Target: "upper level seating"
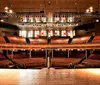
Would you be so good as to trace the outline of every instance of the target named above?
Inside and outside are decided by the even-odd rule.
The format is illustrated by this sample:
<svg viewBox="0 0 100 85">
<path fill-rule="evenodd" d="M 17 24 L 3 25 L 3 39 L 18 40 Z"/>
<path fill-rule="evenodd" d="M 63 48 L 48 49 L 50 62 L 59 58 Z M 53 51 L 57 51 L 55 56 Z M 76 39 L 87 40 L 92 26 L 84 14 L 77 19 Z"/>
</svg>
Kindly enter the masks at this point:
<svg viewBox="0 0 100 85">
<path fill-rule="evenodd" d="M 72 43 L 75 44 L 83 43 L 87 43 L 90 38 L 90 36 L 84 36 L 86 37 L 74 38 L 73 37 Z"/>
<path fill-rule="evenodd" d="M 68 40 L 70 39 L 51 39 L 51 44 L 68 44 Z"/>
<path fill-rule="evenodd" d="M 47 44 L 47 39 L 30 39 L 30 43 L 33 44 Z"/>
<path fill-rule="evenodd" d="M 96 35 L 93 40 L 92 42 L 95 43 L 99 43 L 100 41 L 100 34 L 98 35 Z"/>
<path fill-rule="evenodd" d="M 7 36 L 11 43 L 16 43 L 21 44 L 25 44 L 26 42 L 25 38 L 17 37 Z"/>
<path fill-rule="evenodd" d="M 3 37 L 4 36 L 0 36 L 0 43 L 5 43 L 5 41 Z"/>
</svg>

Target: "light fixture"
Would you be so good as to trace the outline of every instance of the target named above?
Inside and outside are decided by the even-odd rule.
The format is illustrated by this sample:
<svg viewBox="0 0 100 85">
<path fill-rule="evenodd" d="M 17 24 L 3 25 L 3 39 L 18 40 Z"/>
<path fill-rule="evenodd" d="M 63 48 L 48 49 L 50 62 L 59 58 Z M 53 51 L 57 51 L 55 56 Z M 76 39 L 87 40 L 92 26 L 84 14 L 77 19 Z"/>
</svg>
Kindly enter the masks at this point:
<svg viewBox="0 0 100 85">
<path fill-rule="evenodd" d="M 3 9 L 8 10 L 9 8 L 7 6 Z"/>
<path fill-rule="evenodd" d="M 6 6 L 5 8 L 4 8 L 6 13 L 13 13 L 13 10 L 12 9 L 8 9 L 10 8 Z"/>
<path fill-rule="evenodd" d="M 99 19 L 97 19 L 96 22 L 99 22 Z"/>
<path fill-rule="evenodd" d="M 13 9 L 12 11 L 10 8 L 9 13 L 13 13 Z"/>
<path fill-rule="evenodd" d="M 89 9 L 88 10 L 87 8 L 86 13 L 89 13 Z"/>
<path fill-rule="evenodd" d="M 0 21 L 3 22 L 5 21 L 3 20 L 2 18 Z"/>
<path fill-rule="evenodd" d="M 5 10 L 6 13 L 8 13 L 8 10 Z"/>
<path fill-rule="evenodd" d="M 91 5 L 90 10 L 93 10 L 93 7 Z"/>
<path fill-rule="evenodd" d="M 93 11 L 93 7 L 92 6 L 90 7 L 87 9 L 86 8 L 86 13 L 92 13 Z"/>
</svg>

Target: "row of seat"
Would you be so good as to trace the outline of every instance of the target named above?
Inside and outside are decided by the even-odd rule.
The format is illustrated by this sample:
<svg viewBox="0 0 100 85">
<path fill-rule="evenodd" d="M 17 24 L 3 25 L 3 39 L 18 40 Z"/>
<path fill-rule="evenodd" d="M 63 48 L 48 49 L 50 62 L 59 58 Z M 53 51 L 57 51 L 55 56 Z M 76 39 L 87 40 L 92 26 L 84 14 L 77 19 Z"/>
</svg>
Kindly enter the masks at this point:
<svg viewBox="0 0 100 85">
<path fill-rule="evenodd" d="M 85 37 L 73 38 L 72 40 L 72 44 L 86 43 L 87 43 L 91 36 L 83 36 Z M 11 43 L 16 43 L 25 44 L 26 42 L 25 38 L 20 37 L 16 37 L 12 36 L 14 37 L 10 36 L 7 36 Z M 58 39 L 51 39 L 51 44 L 68 44 L 69 38 L 62 38 L 64 39 L 60 38 Z M 30 43 L 33 44 L 47 44 L 47 39 L 30 39 Z M 92 42 L 95 43 L 99 43 L 100 41 L 100 35 L 96 35 L 93 40 Z M 3 37 L 1 35 L 0 37 L 0 43 L 5 43 L 5 41 Z"/>
<path fill-rule="evenodd" d="M 18 53 L 20 54 L 14 54 L 13 56 L 13 60 L 19 64 L 20 66 L 24 66 L 25 68 L 34 67 L 45 67 L 46 65 L 46 59 L 44 57 L 40 57 L 32 56 L 32 58 L 29 58 L 29 56 L 23 53 Z M 70 54 L 70 58 L 60 57 L 55 57 L 51 58 L 51 63 L 52 67 L 66 67 L 66 68 L 70 66 L 72 63 L 72 65 L 77 63 L 78 62 L 83 58 L 85 57 L 85 53 L 82 52 L 81 54 L 81 52 L 79 53 L 75 51 L 76 53 L 75 55 L 74 50 L 71 56 Z M 80 67 L 84 68 L 87 67 L 85 68 L 90 67 L 94 67 L 92 68 L 96 67 L 100 67 L 100 55 L 99 51 L 97 52 L 98 51 L 94 51 L 88 58 L 84 60 L 81 64 L 75 65 L 75 68 L 82 68 Z M 1 53 L 0 55 L 0 67 L 6 67 L 4 68 L 11 66 L 9 65 L 13 65 L 14 64 L 10 61 L 6 59 L 5 58 Z M 8 55 L 10 59 L 11 57 L 12 59 L 12 55 Z"/>
</svg>

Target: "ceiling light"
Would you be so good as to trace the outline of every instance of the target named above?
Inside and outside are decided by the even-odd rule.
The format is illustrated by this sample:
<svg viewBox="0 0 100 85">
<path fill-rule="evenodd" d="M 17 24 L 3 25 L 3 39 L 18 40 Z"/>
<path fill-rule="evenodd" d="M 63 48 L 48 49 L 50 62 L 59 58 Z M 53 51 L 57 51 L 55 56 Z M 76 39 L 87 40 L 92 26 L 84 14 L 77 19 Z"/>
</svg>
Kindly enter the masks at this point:
<svg viewBox="0 0 100 85">
<path fill-rule="evenodd" d="M 90 7 L 90 10 L 93 10 L 93 7 Z"/>
<path fill-rule="evenodd" d="M 93 12 L 93 9 L 90 9 L 90 12 Z"/>
<path fill-rule="evenodd" d="M 88 10 L 87 8 L 86 13 L 89 13 L 89 9 Z"/>
<path fill-rule="evenodd" d="M 7 13 L 8 13 L 8 10 L 4 11 Z"/>
<path fill-rule="evenodd" d="M 9 13 L 13 13 L 13 9 L 12 11 L 10 8 Z"/>
<path fill-rule="evenodd" d="M 0 21 L 3 22 L 5 21 L 3 20 L 2 18 Z"/>
<path fill-rule="evenodd" d="M 97 19 L 96 22 L 99 22 L 99 19 Z"/>
<path fill-rule="evenodd" d="M 75 5 L 77 4 L 76 2 Z"/>
<path fill-rule="evenodd" d="M 8 7 L 3 8 L 6 10 L 8 10 Z"/>
</svg>

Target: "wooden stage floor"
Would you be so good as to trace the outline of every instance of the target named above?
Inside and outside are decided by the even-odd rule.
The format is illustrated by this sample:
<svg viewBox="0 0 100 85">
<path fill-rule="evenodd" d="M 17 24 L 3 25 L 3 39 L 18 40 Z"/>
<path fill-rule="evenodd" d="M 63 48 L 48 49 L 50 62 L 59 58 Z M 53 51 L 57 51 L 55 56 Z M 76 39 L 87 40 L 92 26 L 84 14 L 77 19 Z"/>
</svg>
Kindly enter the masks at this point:
<svg viewBox="0 0 100 85">
<path fill-rule="evenodd" d="M 42 68 L 44 69 L 0 69 L 0 85 L 100 85 L 100 69 L 97 68 L 93 69 L 56 69 L 52 68 L 48 69 L 46 68 Z"/>
</svg>

